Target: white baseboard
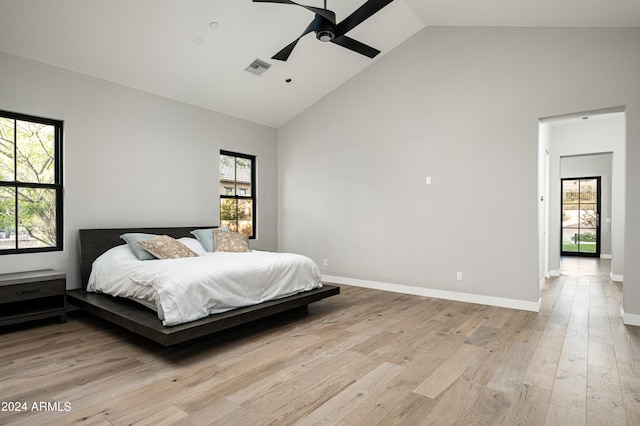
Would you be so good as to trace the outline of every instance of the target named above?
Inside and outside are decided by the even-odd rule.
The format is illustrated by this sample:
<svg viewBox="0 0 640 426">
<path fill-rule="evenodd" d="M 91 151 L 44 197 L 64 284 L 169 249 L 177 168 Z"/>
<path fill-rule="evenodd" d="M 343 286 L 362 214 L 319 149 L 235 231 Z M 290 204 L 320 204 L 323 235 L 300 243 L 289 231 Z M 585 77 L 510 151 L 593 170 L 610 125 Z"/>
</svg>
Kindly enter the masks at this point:
<svg viewBox="0 0 640 426">
<path fill-rule="evenodd" d="M 322 275 L 322 282 L 341 284 L 406 294 L 442 299 L 494 306 L 526 311 L 539 312 L 541 304 L 541 298 L 536 302 L 531 302 L 527 301 L 472 294 L 403 285 L 342 277 Z"/>
<path fill-rule="evenodd" d="M 601 253 L 600 258 L 605 259 L 612 259 L 612 255 L 610 254 L 602 254 Z"/>
<path fill-rule="evenodd" d="M 559 270 L 550 270 L 549 272 L 550 276 L 555 277 L 559 277 L 561 275 Z"/>
<path fill-rule="evenodd" d="M 640 326 L 640 315 L 633 314 L 629 314 L 625 313 L 624 309 L 621 307 L 620 309 L 621 315 L 624 325 Z"/>
<path fill-rule="evenodd" d="M 610 277 L 611 281 L 618 282 L 623 282 L 623 275 L 621 275 L 610 273 Z"/>
</svg>

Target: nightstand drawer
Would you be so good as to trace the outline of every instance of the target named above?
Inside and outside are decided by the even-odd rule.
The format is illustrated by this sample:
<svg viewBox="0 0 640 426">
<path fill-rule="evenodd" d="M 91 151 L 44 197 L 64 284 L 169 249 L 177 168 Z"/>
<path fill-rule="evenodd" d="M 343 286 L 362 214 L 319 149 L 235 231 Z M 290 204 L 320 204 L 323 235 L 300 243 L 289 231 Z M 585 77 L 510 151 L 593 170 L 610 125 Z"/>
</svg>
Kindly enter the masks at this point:
<svg viewBox="0 0 640 426">
<path fill-rule="evenodd" d="M 52 270 L 37 270 L 4 274 L 0 274 L 0 327 L 12 324 L 52 317 L 58 317 L 61 323 L 66 322 L 66 312 L 65 308 L 66 298 L 66 274 Z"/>
<path fill-rule="evenodd" d="M 0 286 L 0 304 L 24 300 L 34 299 L 58 295 L 64 294 L 66 285 L 64 279 L 57 279 L 59 280 L 41 281 L 30 283 L 19 284 Z"/>
</svg>

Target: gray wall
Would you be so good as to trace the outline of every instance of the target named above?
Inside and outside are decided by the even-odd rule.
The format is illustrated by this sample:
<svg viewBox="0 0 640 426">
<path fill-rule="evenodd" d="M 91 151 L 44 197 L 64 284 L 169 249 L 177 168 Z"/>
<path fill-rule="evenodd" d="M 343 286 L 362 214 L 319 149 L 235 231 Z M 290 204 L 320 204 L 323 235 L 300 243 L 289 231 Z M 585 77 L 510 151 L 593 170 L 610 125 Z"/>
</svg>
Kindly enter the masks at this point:
<svg viewBox="0 0 640 426">
<path fill-rule="evenodd" d="M 640 55 L 640 29 L 425 28 L 425 29 L 278 130 L 279 190 L 279 249 L 305 253 L 320 263 L 326 258 L 329 265 L 321 268 L 326 276 L 402 285 L 414 289 L 453 292 L 533 303 L 538 302 L 538 118 L 622 105 L 627 117 L 627 163 L 640 160 Z M 625 311 L 640 314 L 640 271 L 636 266 L 625 271 Z M 627 175 L 627 197 L 640 191 L 640 172 L 631 170 Z M 627 224 L 627 236 L 639 236 L 640 224 Z M 638 248 L 626 245 L 625 258 L 638 258 Z M 626 204 L 630 212 L 640 204 L 637 197 Z M 464 279 L 456 282 L 456 271 L 463 272 Z M 425 176 L 432 176 L 432 185 L 425 185 Z"/>
<path fill-rule="evenodd" d="M 632 166 L 640 161 L 640 29 L 548 29 L 426 28 L 277 131 L 269 128 L 0 53 L 0 109 L 65 120 L 65 250 L 61 253 L 0 256 L 1 272 L 53 267 L 69 273 L 69 287 L 77 287 L 77 229 L 89 227 L 217 223 L 217 155 L 220 148 L 258 154 L 259 237 L 253 247 L 301 252 L 319 261 L 325 275 L 403 285 L 408 287 L 538 303 L 538 163 L 538 118 L 623 105 L 626 119 L 626 215 L 631 219 L 640 208 L 640 168 Z M 640 319 L 640 249 L 632 242 L 640 240 L 640 222 L 628 221 L 625 231 L 624 311 Z M 459 270 L 465 275 L 461 282 L 454 278 Z M 425 185 L 425 176 L 432 176 L 432 185 Z"/>
<path fill-rule="evenodd" d="M 103 227 L 204 225 L 219 223 L 219 150 L 223 149 L 257 155 L 258 177 L 258 239 L 251 242 L 253 248 L 275 249 L 277 245 L 277 184 L 276 131 L 270 128 L 59 69 L 0 53 L 0 109 L 64 120 L 64 251 L 41 254 L 0 255 L 0 272 L 50 268 L 68 272 L 68 288 L 79 287 L 77 229 Z"/>
</svg>

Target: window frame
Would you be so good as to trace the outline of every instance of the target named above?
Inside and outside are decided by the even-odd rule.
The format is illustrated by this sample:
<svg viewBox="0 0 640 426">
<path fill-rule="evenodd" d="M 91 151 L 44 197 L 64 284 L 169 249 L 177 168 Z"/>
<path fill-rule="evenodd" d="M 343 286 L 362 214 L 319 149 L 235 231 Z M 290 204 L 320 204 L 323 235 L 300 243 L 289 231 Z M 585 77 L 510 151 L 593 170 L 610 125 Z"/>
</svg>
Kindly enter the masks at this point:
<svg viewBox="0 0 640 426">
<path fill-rule="evenodd" d="M 14 248 L 8 249 L 0 249 L 0 255 L 35 253 L 58 251 L 63 251 L 63 211 L 63 170 L 62 151 L 63 129 L 63 121 L 2 110 L 0 110 L 0 117 L 10 119 L 14 121 L 14 170 L 17 170 L 17 158 L 16 151 L 18 148 L 16 142 L 17 133 L 16 130 L 16 121 L 26 121 L 46 125 L 50 125 L 54 127 L 54 183 L 46 183 L 24 182 L 15 180 L 11 181 L 0 180 L 0 188 L 12 188 L 15 192 L 15 204 L 16 244 Z M 19 248 L 19 242 L 17 235 L 19 223 L 18 218 L 19 213 L 18 208 L 18 198 L 17 191 L 22 188 L 33 188 L 55 190 L 56 238 L 55 245 L 44 247 Z M 14 178 L 18 177 L 14 174 Z"/>
<path fill-rule="evenodd" d="M 236 152 L 224 150 L 220 150 L 220 156 L 226 156 L 251 160 L 251 190 L 249 195 L 238 195 L 237 180 L 236 181 L 235 195 L 231 195 L 219 194 L 219 211 L 221 215 L 222 207 L 222 199 L 248 200 L 252 200 L 252 234 L 247 238 L 252 239 L 256 239 L 257 233 L 257 193 L 256 170 L 256 156 L 254 155 L 244 154 Z M 220 166 L 217 174 L 220 175 Z"/>
</svg>

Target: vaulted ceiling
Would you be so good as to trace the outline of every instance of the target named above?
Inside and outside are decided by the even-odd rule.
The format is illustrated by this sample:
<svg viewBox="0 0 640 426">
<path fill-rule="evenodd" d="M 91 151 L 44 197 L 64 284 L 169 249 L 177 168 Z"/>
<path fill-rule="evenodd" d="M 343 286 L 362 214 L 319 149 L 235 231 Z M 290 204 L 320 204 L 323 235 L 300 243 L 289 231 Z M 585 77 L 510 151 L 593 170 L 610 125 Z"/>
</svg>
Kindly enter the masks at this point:
<svg viewBox="0 0 640 426">
<path fill-rule="evenodd" d="M 426 26 L 597 27 L 640 27 L 640 2 L 633 0 L 535 0 L 525 1 L 503 0 L 395 0 L 375 15 L 351 31 L 347 35 L 382 51 L 376 58 L 371 59 L 330 43 L 319 42 L 311 33 L 301 40 L 287 62 L 270 60 L 275 53 L 298 37 L 313 18 L 313 13 L 296 5 L 232 0 L 0 0 L 0 51 L 58 67 L 277 128 L 405 41 Z M 362 5 L 366 0 L 327 0 L 327 8 L 334 11 L 339 22 Z M 256 59 L 268 62 L 272 66 L 259 77 L 244 70 Z M 323 8 L 324 0 L 297 0 L 306 5 Z"/>
</svg>

